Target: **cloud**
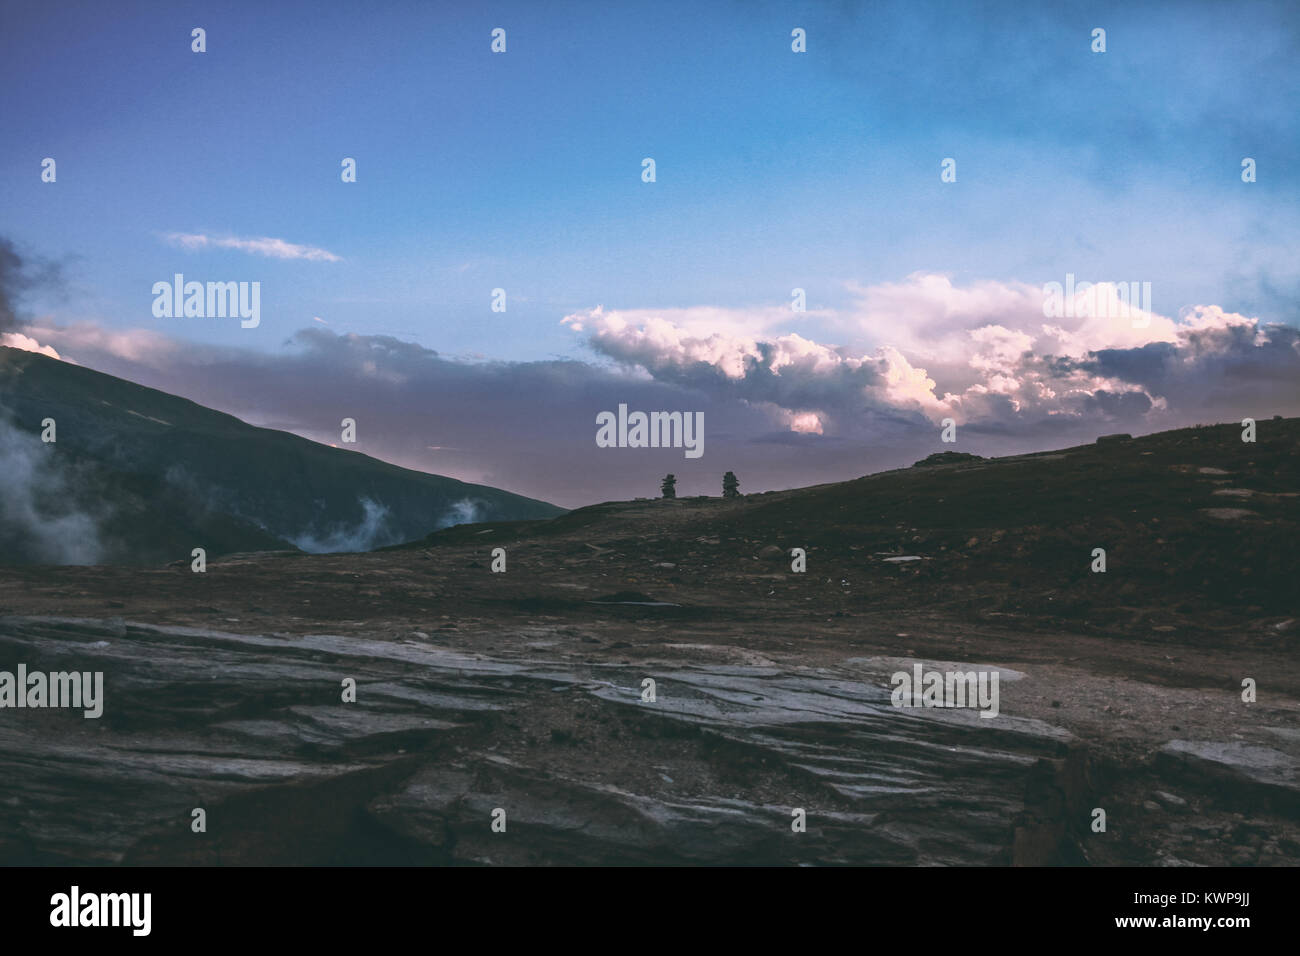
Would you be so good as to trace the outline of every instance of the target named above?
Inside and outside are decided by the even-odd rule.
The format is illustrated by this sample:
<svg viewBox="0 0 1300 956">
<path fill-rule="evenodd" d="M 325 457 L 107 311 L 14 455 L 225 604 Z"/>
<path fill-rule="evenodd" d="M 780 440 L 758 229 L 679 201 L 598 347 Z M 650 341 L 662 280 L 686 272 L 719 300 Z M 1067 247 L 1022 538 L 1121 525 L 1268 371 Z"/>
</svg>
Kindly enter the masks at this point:
<svg viewBox="0 0 1300 956">
<path fill-rule="evenodd" d="M 718 331 L 681 327 L 663 313 L 646 314 L 635 325 L 625 313 L 594 309 L 564 317 L 569 328 L 586 332 L 588 344 L 598 353 L 625 365 L 646 371 L 652 380 L 697 389 L 723 398 L 774 407 L 793 431 L 797 420 L 802 431 L 817 432 L 831 418 L 846 421 L 871 408 L 918 415 L 946 410 L 934 393 L 935 383 L 891 345 L 860 353 L 843 346 L 821 344 L 794 332 L 778 335 L 746 334 L 743 313 L 719 314 Z"/>
<path fill-rule="evenodd" d="M 56 359 L 60 358 L 59 353 L 51 346 L 43 345 L 35 339 L 22 333 L 7 332 L 9 333 L 0 333 L 0 346 L 4 346 L 43 354 Z"/>
<path fill-rule="evenodd" d="M 687 387 L 753 403 L 769 403 L 787 411 L 812 408 L 849 410 L 876 397 L 883 406 L 915 392 L 917 373 L 895 349 L 881 348 L 870 354 L 856 355 L 846 347 L 822 345 L 794 332 L 775 336 L 746 332 L 746 326 L 772 325 L 778 316 L 761 314 L 751 321 L 750 313 L 731 310 L 689 310 L 686 325 L 678 325 L 674 313 L 605 311 L 597 308 L 564 317 L 564 325 L 587 334 L 588 344 L 599 353 L 626 366 L 644 370 L 652 380 Z M 789 320 L 789 313 L 782 311 L 778 317 Z"/>
<path fill-rule="evenodd" d="M 792 432 L 803 434 L 824 434 L 819 417 L 814 413 L 792 413 L 789 427 Z"/>
<path fill-rule="evenodd" d="M 282 239 L 265 237 L 255 238 L 242 238 L 234 237 L 216 238 L 201 234 L 168 233 L 165 238 L 174 245 L 191 250 L 214 247 L 235 250 L 271 258 L 337 262 L 342 261 L 340 257 L 322 248 L 290 243 Z"/>
<path fill-rule="evenodd" d="M 92 356 L 103 355 L 153 368 L 159 368 L 178 360 L 180 354 L 192 347 L 155 330 L 137 328 L 122 330 L 109 329 L 92 322 L 80 322 L 64 327 L 46 320 L 28 322 L 24 331 L 35 337 L 28 340 L 34 344 L 39 340 L 56 341 L 63 354 L 54 356 L 72 362 L 78 352 Z M 46 345 L 27 350 L 49 353 L 54 347 Z M 210 358 L 214 352 L 204 349 L 204 356 Z"/>
<path fill-rule="evenodd" d="M 982 279 L 960 287 L 944 274 L 914 273 L 901 282 L 862 286 L 856 283 L 845 284 L 855 300 L 833 326 L 841 333 L 863 337 L 866 341 L 887 342 L 919 361 L 943 366 L 964 363 L 971 354 L 971 335 L 984 328 L 1000 328 L 1030 336 L 1026 345 L 1046 352 L 1079 356 L 1097 348 L 1138 346 L 1153 341 L 1173 341 L 1177 322 L 1134 305 L 1125 316 L 1119 306 L 1119 289 L 1115 283 L 1099 281 L 1072 296 L 1065 316 L 1048 316 L 1046 307 L 1050 297 L 1044 286 Z"/>
<path fill-rule="evenodd" d="M 1046 287 L 983 280 L 959 287 L 947 276 L 917 273 L 902 282 L 850 287 L 855 302 L 840 313 L 822 313 L 822 325 L 846 337 L 852 345 L 829 344 L 779 329 L 783 316 L 731 310 L 628 313 L 597 308 L 564 317 L 564 325 L 583 334 L 595 352 L 657 380 L 687 386 L 720 397 L 773 408 L 793 432 L 867 437 L 884 416 L 934 424 L 947 417 L 989 433 L 1038 432 L 1075 423 L 1116 423 L 1168 428 L 1217 405 L 1260 413 L 1278 403 L 1295 410 L 1300 369 L 1292 326 L 1273 325 L 1214 306 L 1195 306 L 1178 318 L 1161 315 L 1142 302 L 1126 307 L 1122 287 L 1101 281 L 1050 308 Z"/>
</svg>

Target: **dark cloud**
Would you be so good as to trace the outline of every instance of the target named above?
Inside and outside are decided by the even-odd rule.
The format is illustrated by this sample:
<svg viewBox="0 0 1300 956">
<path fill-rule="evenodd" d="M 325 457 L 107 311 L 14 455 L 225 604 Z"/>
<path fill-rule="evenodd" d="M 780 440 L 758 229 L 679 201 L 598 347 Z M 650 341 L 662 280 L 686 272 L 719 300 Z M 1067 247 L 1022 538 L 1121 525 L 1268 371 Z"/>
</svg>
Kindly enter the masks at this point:
<svg viewBox="0 0 1300 956">
<path fill-rule="evenodd" d="M 1139 386 L 1151 396 L 1163 400 L 1166 416 L 1184 425 L 1204 421 L 1207 409 L 1222 419 L 1300 413 L 1300 330 L 1284 324 L 1193 329 L 1182 334 L 1178 343 L 1152 343 L 1139 348 L 1099 351 L 1074 366 L 1083 371 Z M 1133 401 L 1118 403 L 1115 396 L 1103 397 L 1097 392 L 1095 407 L 1108 415 L 1139 421 L 1148 409 L 1145 403 Z"/>
<path fill-rule="evenodd" d="M 1144 415 L 1152 409 L 1153 403 L 1151 399 L 1145 392 L 1137 391 L 1116 393 L 1101 389 L 1088 396 L 1083 403 L 1084 410 L 1089 413 L 1099 412 L 1104 417 L 1119 421 L 1131 421 Z"/>
</svg>

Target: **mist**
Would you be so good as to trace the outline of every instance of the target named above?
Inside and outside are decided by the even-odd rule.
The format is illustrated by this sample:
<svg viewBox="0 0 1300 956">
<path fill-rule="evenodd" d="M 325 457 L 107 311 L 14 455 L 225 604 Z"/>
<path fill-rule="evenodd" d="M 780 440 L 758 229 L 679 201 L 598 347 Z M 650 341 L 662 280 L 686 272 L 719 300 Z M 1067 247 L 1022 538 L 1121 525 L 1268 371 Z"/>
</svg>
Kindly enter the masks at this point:
<svg viewBox="0 0 1300 956">
<path fill-rule="evenodd" d="M 482 502 L 476 501 L 467 497 L 459 500 L 452 504 L 444 514 L 436 529 L 430 530 L 439 530 L 459 524 L 471 524 L 481 521 L 483 512 Z"/>
<path fill-rule="evenodd" d="M 361 521 L 353 528 L 338 526 L 322 534 L 306 532 L 290 539 L 295 546 L 308 553 L 329 553 L 366 551 L 400 542 L 388 522 L 391 513 L 388 507 L 367 497 L 359 497 L 358 501 L 363 513 Z"/>
<path fill-rule="evenodd" d="M 99 563 L 104 553 L 96 517 L 70 506 L 73 478 L 59 462 L 57 443 L 43 443 L 37 435 L 21 431 L 0 417 L 0 563 L 87 565 Z"/>
</svg>

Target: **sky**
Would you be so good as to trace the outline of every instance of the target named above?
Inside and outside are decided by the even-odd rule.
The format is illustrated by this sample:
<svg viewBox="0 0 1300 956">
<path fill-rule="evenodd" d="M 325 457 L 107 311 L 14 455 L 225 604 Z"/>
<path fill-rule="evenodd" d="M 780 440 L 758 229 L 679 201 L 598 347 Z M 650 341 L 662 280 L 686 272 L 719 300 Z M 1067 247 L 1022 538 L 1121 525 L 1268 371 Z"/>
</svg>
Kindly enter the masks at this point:
<svg viewBox="0 0 1300 956">
<path fill-rule="evenodd" d="M 655 493 L 665 471 L 677 473 L 679 494 L 718 494 L 725 469 L 749 492 L 851 478 L 947 449 L 1001 455 L 1203 422 L 1300 413 L 1300 188 L 1300 7 L 1293 3 L 495 3 L 9 2 L 0 7 L 0 235 L 11 255 L 0 271 L 0 344 L 36 349 L 318 440 L 337 444 L 343 416 L 358 420 L 356 450 L 422 470 L 495 485 L 568 506 Z M 705 413 L 705 451 L 596 447 L 596 415 L 618 407 Z M 155 316 L 153 285 L 179 273 L 187 280 L 260 283 L 260 319 Z M 1086 305 L 1047 315 L 1046 284 L 1098 283 Z M 1138 313 L 1115 315 L 1114 282 L 1149 290 Z M 945 418 L 957 425 L 955 444 L 939 440 Z M 356 182 L 343 182 L 343 159 L 356 160 Z M 494 29 L 505 30 L 505 52 L 492 51 Z"/>
</svg>

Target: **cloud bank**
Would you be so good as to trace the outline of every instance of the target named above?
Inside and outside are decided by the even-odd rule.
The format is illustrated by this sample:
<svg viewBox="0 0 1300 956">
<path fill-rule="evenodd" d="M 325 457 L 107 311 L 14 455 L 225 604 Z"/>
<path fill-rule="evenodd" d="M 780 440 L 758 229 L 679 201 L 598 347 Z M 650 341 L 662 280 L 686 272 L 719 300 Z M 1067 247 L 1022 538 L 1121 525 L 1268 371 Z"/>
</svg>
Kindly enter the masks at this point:
<svg viewBox="0 0 1300 956">
<path fill-rule="evenodd" d="M 934 425 L 947 418 L 983 433 L 1030 434 L 1119 424 L 1153 431 L 1202 419 L 1295 412 L 1300 395 L 1300 338 L 1292 325 L 1269 324 L 1210 305 L 1197 305 L 1175 319 L 1136 306 L 1124 311 L 1115 285 L 1104 283 L 1076 296 L 1065 316 L 1045 315 L 1043 287 L 986 281 L 962 288 L 941 275 L 917 274 L 900 283 L 855 289 L 854 307 L 832 318 L 831 326 L 860 345 L 824 344 L 794 332 L 772 333 L 766 320 L 750 324 L 757 331 L 743 332 L 743 312 L 726 316 L 726 331 L 710 331 L 689 309 L 665 312 L 586 310 L 561 320 L 585 336 L 593 350 L 624 367 L 644 370 L 652 379 L 706 392 L 718 398 L 769 405 L 794 433 L 867 437 L 879 417 L 898 417 Z"/>
</svg>

